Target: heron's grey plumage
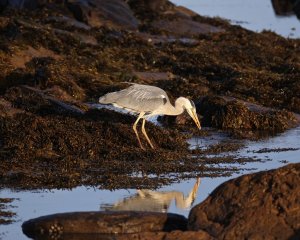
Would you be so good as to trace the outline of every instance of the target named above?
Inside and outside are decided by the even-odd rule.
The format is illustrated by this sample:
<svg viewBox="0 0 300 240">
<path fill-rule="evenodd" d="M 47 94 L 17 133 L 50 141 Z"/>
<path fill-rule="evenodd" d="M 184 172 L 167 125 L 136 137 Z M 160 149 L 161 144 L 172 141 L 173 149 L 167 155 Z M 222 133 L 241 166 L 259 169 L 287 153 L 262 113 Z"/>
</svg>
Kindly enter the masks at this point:
<svg viewBox="0 0 300 240">
<path fill-rule="evenodd" d="M 126 109 L 131 112 L 140 113 L 136 121 L 133 126 L 133 129 L 136 135 L 139 142 L 140 146 L 144 149 L 141 143 L 136 127 L 140 119 L 143 119 L 142 127 L 142 131 L 148 142 L 152 148 L 154 148 L 146 132 L 145 127 L 145 116 L 152 116 L 161 114 L 170 115 L 178 115 L 183 113 L 185 109 L 193 119 L 200 130 L 201 127 L 196 112 L 195 104 L 191 101 L 183 97 L 178 98 L 175 102 L 175 107 L 171 104 L 168 97 L 166 92 L 158 87 L 146 85 L 137 84 L 133 84 L 127 88 L 120 91 L 116 92 L 109 93 L 99 98 L 99 103 L 104 104 L 111 104 L 116 107 Z"/>
<path fill-rule="evenodd" d="M 165 91 L 157 87 L 153 86 L 143 85 L 138 84 L 134 84 L 130 86 L 130 87 L 117 92 L 108 93 L 99 99 L 99 102 L 103 104 L 112 104 L 117 107 L 126 109 L 133 112 L 143 112 L 147 113 L 152 112 L 160 107 L 165 104 L 169 103 L 169 99 Z"/>
</svg>

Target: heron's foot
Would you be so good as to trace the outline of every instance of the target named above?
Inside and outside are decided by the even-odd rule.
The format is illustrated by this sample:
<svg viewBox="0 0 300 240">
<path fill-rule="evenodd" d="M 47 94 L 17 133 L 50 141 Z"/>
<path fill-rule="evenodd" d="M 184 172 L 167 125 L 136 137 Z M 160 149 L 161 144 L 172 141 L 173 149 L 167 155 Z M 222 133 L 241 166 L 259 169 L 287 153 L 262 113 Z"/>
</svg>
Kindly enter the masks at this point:
<svg viewBox="0 0 300 240">
<path fill-rule="evenodd" d="M 140 141 L 139 143 L 140 147 L 142 150 L 146 150 L 142 144 L 141 143 Z"/>
<path fill-rule="evenodd" d="M 149 143 L 152 149 L 156 149 L 155 148 L 150 141 Z"/>
</svg>

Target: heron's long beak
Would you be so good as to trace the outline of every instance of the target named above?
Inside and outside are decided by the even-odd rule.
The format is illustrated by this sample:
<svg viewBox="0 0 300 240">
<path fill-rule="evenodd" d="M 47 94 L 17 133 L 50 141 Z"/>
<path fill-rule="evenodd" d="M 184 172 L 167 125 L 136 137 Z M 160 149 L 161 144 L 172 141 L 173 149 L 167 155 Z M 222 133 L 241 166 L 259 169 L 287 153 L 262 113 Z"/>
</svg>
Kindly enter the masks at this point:
<svg viewBox="0 0 300 240">
<path fill-rule="evenodd" d="M 188 114 L 189 114 L 194 121 L 199 130 L 201 129 L 201 125 L 196 112 L 194 109 L 187 109 Z"/>
</svg>

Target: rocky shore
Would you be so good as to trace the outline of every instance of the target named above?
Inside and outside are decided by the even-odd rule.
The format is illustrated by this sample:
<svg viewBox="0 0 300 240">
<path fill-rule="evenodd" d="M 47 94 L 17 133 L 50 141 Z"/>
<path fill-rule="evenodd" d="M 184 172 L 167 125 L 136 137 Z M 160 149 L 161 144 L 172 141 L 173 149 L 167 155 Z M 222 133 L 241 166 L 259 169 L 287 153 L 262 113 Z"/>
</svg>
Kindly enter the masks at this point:
<svg viewBox="0 0 300 240">
<path fill-rule="evenodd" d="M 202 17 L 190 10 L 167 1 L 119 0 L 108 1 L 102 0 L 55 1 L 27 0 L 0 0 L 0 186 L 16 189 L 70 188 L 82 185 L 95 186 L 108 189 L 127 188 L 155 188 L 179 179 L 203 176 L 219 176 L 231 174 L 236 169 L 211 166 L 212 159 L 205 158 L 206 152 L 221 153 L 240 146 L 229 144 L 206 149 L 190 150 L 186 140 L 193 136 L 207 136 L 211 132 L 205 129 L 199 132 L 185 115 L 176 118 L 164 117 L 160 118 L 163 128 L 148 122 L 148 128 L 156 149 L 141 150 L 131 128 L 136 117 L 104 109 L 99 109 L 95 106 L 99 97 L 106 93 L 127 87 L 126 81 L 158 86 L 166 90 L 173 102 L 176 97 L 184 96 L 194 100 L 203 126 L 225 131 L 234 138 L 259 139 L 261 132 L 272 135 L 300 125 L 300 40 L 287 39 L 269 31 L 257 33 L 232 25 L 223 19 Z M 137 239 L 240 239 L 258 239 L 262 236 L 271 239 L 299 239 L 299 188 L 299 167 L 297 163 L 278 170 L 245 176 L 231 181 L 216 189 L 208 199 L 193 209 L 184 229 L 154 230 L 144 229 L 130 234 Z M 235 157 L 224 159 L 220 156 L 216 161 L 237 162 Z M 39 225 L 25 225 L 30 231 Z M 128 236 L 118 235 L 115 239 L 127 239 Z"/>
</svg>

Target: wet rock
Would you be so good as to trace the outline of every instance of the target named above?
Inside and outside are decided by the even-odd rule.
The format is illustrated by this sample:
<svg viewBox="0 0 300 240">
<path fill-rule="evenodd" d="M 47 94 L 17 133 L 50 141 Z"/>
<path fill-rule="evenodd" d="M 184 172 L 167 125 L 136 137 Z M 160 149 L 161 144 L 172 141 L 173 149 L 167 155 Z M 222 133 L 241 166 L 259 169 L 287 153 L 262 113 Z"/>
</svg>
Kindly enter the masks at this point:
<svg viewBox="0 0 300 240">
<path fill-rule="evenodd" d="M 182 37 L 171 36 L 159 35 L 155 35 L 142 32 L 139 32 L 135 33 L 138 38 L 140 38 L 149 44 L 157 44 L 157 45 L 161 44 L 176 43 L 180 43 L 187 46 L 195 46 L 197 45 L 199 41 L 197 39 Z"/>
<path fill-rule="evenodd" d="M 187 8 L 183 6 L 176 6 L 175 9 L 176 12 L 183 15 L 184 16 L 191 18 L 194 17 L 198 16 L 198 14 L 190 9 Z"/>
<path fill-rule="evenodd" d="M 274 170 L 256 173 L 243 176 L 226 182 L 213 191 L 209 197 L 203 202 L 192 209 L 189 218 L 188 229 L 193 231 L 202 230 L 207 232 L 215 238 L 220 239 L 300 239 L 300 201 L 300 188 L 299 184 L 300 178 L 300 164 L 291 164 L 284 167 Z"/>
<path fill-rule="evenodd" d="M 134 239 L 153 240 L 200 240 L 198 239 L 205 240 L 211 240 L 213 239 L 210 235 L 203 231 L 180 231 L 176 230 L 178 231 L 164 232 L 145 232 L 141 233 L 124 235 L 116 236 L 115 240 L 127 240 Z"/>
<path fill-rule="evenodd" d="M 63 89 L 56 85 L 52 86 L 54 87 L 48 88 L 42 91 L 45 95 L 51 96 L 59 100 L 67 102 L 72 102 L 76 103 L 74 97 L 69 94 L 64 90 Z"/>
<path fill-rule="evenodd" d="M 221 28 L 215 27 L 211 25 L 197 22 L 190 19 L 186 19 L 182 18 L 184 19 L 166 20 L 159 20 L 152 22 L 152 26 L 154 29 L 158 29 L 163 32 L 176 35 L 188 37 L 187 36 L 193 37 L 191 36 L 196 36 L 200 34 L 216 33 L 217 32 L 223 31 Z"/>
<path fill-rule="evenodd" d="M 149 29 L 152 31 L 162 33 L 161 35 L 169 34 L 172 38 L 168 40 L 162 38 L 153 37 L 153 41 L 172 42 L 172 39 L 173 38 L 178 39 L 179 42 L 184 42 L 177 37 L 183 37 L 187 39 L 190 37 L 198 36 L 200 34 L 206 34 L 220 32 L 225 30 L 221 28 L 214 26 L 210 24 L 202 23 L 194 20 L 193 18 L 199 15 L 194 12 L 183 7 L 178 7 L 168 1 L 143 1 L 129 0 L 129 5 L 135 14 L 142 23 L 141 26 L 142 29 Z M 187 44 L 190 42 L 186 40 Z"/>
<path fill-rule="evenodd" d="M 29 237 L 33 237 L 37 235 L 51 236 L 52 235 L 61 235 L 71 233 L 88 234 L 86 233 L 95 234 L 128 234 L 146 232 L 150 232 L 178 230 L 186 230 L 186 225 L 187 221 L 185 217 L 175 214 L 154 213 L 146 212 L 76 212 L 72 213 L 63 213 L 45 216 L 30 220 L 23 223 L 22 228 L 24 233 Z"/>
<path fill-rule="evenodd" d="M 134 16 L 132 12 L 128 6 L 125 1 L 119 0 L 108 1 L 102 0 L 90 0 L 86 1 L 82 0 L 75 1 L 68 1 L 68 7 L 73 13 L 76 19 L 87 24 L 92 27 L 98 27 L 105 26 L 110 28 L 125 29 L 136 30 L 138 26 L 138 20 Z"/>
<path fill-rule="evenodd" d="M 63 35 L 68 38 L 77 41 L 81 44 L 97 45 L 97 39 L 89 34 L 85 32 L 85 33 L 77 31 L 78 30 L 85 30 L 87 31 L 91 29 L 91 27 L 72 18 L 63 16 L 61 17 L 50 17 L 45 20 L 45 23 L 51 23 L 51 24 L 55 23 L 56 27 L 51 28 L 51 32 L 52 32 L 56 35 Z M 29 46 L 28 50 L 22 51 L 14 58 L 18 59 L 20 54 L 22 58 L 22 53 L 28 51 L 28 59 L 32 56 L 39 57 L 45 56 L 52 57 L 57 60 L 61 59 L 63 56 L 58 55 L 47 49 L 40 48 L 36 50 Z M 32 29 L 36 29 L 40 30 L 44 34 L 49 34 L 49 27 L 45 24 L 41 24 L 19 19 L 15 20 L 21 28 L 23 27 Z M 62 26 L 69 30 L 61 29 Z M 61 23 L 60 25 L 56 23 Z"/>
<path fill-rule="evenodd" d="M 133 72 L 133 75 L 139 79 L 140 80 L 146 83 L 151 85 L 154 81 L 165 80 L 171 80 L 175 77 L 172 73 L 164 72 Z"/>
<path fill-rule="evenodd" d="M 87 30 L 91 30 L 91 26 L 88 25 L 82 22 L 80 22 L 76 20 L 73 18 L 66 16 L 50 16 L 52 17 L 48 17 L 45 21 L 46 23 L 50 23 L 54 22 L 57 23 L 64 24 L 69 27 L 74 27 L 78 29 Z"/>
<path fill-rule="evenodd" d="M 130 234 L 87 234 L 71 233 L 60 235 L 56 235 L 54 234 L 50 236 L 42 235 L 38 235 L 33 239 L 40 240 L 49 240 L 55 238 L 55 239 L 74 240 L 130 240 L 134 239 L 147 240 L 200 240 L 198 239 L 205 240 L 212 240 L 213 238 L 203 231 L 196 231 L 198 232 L 190 231 L 184 231 L 174 230 L 176 231 L 166 232 L 159 231 L 157 232 L 145 232 Z"/>
<path fill-rule="evenodd" d="M 59 29 L 53 29 L 54 31 L 54 33 L 68 36 L 72 38 L 73 38 L 78 41 L 82 44 L 82 43 L 91 45 L 96 46 L 98 43 L 97 39 L 95 37 L 87 35 L 88 34 L 76 33 Z"/>
</svg>

